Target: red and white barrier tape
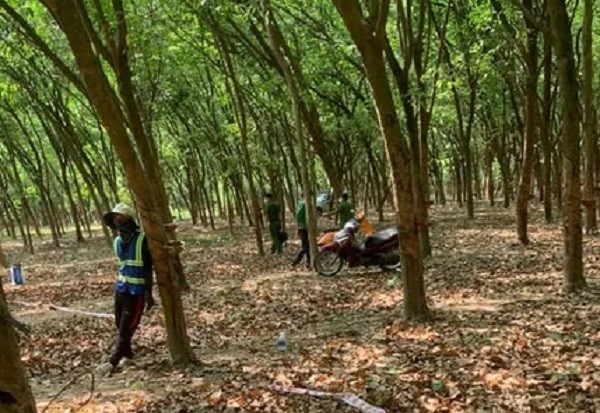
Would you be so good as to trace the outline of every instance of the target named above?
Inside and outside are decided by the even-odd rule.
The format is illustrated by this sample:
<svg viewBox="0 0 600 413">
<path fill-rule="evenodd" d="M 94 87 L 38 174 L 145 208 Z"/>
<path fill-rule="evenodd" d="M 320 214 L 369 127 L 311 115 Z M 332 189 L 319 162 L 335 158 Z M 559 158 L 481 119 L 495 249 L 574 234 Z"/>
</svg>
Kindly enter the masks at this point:
<svg viewBox="0 0 600 413">
<path fill-rule="evenodd" d="M 285 393 L 310 395 L 317 397 L 331 397 L 342 401 L 349 405 L 358 409 L 364 413 L 387 413 L 384 409 L 371 405 L 356 395 L 352 394 L 334 393 L 287 386 L 268 385 L 266 388 L 275 391 Z"/>
<path fill-rule="evenodd" d="M 114 315 L 113 314 L 103 313 L 99 313 L 91 312 L 75 309 L 65 307 L 57 306 L 52 304 L 48 306 L 54 310 L 65 312 L 95 317 L 101 318 L 114 319 Z"/>
<path fill-rule="evenodd" d="M 52 304 L 46 304 L 39 302 L 35 303 L 31 303 L 19 301 L 13 301 L 8 304 L 14 304 L 27 307 L 34 308 L 43 307 L 47 305 L 49 309 L 65 312 L 101 318 L 114 319 L 114 315 L 107 313 L 99 313 L 59 306 Z"/>
</svg>

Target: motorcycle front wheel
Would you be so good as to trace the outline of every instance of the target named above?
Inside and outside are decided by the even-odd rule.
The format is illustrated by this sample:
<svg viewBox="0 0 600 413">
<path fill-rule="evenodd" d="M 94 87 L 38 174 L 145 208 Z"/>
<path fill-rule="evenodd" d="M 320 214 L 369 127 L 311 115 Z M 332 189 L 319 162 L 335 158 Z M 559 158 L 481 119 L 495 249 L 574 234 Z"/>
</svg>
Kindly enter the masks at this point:
<svg viewBox="0 0 600 413">
<path fill-rule="evenodd" d="M 320 251 L 315 258 L 315 268 L 318 274 L 325 276 L 332 276 L 337 274 L 341 270 L 343 265 L 343 261 L 341 257 L 336 253 L 332 251 Z"/>
</svg>

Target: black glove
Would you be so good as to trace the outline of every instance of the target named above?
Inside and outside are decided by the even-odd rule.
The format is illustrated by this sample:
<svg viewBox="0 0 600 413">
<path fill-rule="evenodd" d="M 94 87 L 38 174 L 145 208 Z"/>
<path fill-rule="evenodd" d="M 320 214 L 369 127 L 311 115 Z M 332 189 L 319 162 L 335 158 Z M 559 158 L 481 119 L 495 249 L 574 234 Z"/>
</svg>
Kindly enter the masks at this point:
<svg viewBox="0 0 600 413">
<path fill-rule="evenodd" d="M 149 311 L 155 304 L 155 301 L 152 295 L 152 293 L 147 293 L 145 296 L 145 311 Z"/>
</svg>

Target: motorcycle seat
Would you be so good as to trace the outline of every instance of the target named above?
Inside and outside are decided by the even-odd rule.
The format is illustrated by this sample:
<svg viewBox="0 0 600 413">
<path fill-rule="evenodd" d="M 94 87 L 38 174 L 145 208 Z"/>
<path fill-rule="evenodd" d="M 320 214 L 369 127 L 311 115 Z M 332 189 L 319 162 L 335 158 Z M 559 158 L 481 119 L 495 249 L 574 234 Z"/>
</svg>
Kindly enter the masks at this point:
<svg viewBox="0 0 600 413">
<path fill-rule="evenodd" d="M 378 232 L 365 238 L 365 248 L 370 248 L 380 244 L 398 236 L 398 232 L 397 228 L 389 228 Z"/>
</svg>

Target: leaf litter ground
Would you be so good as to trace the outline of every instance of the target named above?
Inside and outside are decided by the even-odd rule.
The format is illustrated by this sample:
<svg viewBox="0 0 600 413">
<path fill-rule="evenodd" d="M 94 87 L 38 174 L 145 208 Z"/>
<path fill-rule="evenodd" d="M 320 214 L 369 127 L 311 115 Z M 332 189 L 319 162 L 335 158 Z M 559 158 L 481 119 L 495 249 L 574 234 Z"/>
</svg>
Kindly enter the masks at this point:
<svg viewBox="0 0 600 413">
<path fill-rule="evenodd" d="M 562 236 L 559 224 L 543 224 L 539 211 L 534 211 L 530 231 L 533 243 L 525 248 L 516 244 L 512 212 L 480 206 L 475 220 L 464 219 L 464 211 L 451 207 L 432 209 L 435 225 L 431 228 L 434 255 L 426 261 L 425 277 L 429 303 L 435 318 L 431 323 L 415 324 L 403 320 L 401 283 L 392 274 L 369 270 L 346 270 L 337 277 L 323 278 L 308 272 L 291 271 L 289 263 L 298 246 L 295 238 L 282 257 L 256 257 L 251 229 L 207 231 L 182 223 L 180 236 L 188 245 L 183 256 L 192 290 L 183 297 L 192 345 L 201 363 L 182 369 L 170 367 L 162 316 L 156 308 L 146 315 L 136 335 L 136 364 L 108 377 L 97 377 L 92 399 L 80 408 L 90 394 L 90 377 L 83 374 L 107 358 L 115 336 L 113 321 L 50 310 L 49 304 L 103 313 L 111 313 L 115 261 L 109 248 L 99 239 L 56 249 L 41 241 L 35 257 L 20 256 L 18 244 L 6 244 L 9 255 L 22 261 L 28 281 L 23 287 L 5 286 L 14 315 L 33 329 L 30 335 L 21 337 L 22 353 L 41 412 L 58 390 L 75 381 L 50 407 L 48 412 L 204 412 L 237 411 L 260 412 L 351 412 L 356 410 L 333 399 L 275 393 L 265 387 L 269 385 L 293 386 L 339 393 L 353 393 L 389 412 L 547 412 L 600 412 L 600 296 L 592 292 L 600 289 L 600 238 L 584 236 L 586 276 L 592 291 L 573 296 L 562 293 Z M 285 332 L 290 343 L 287 351 L 279 352 L 275 343 L 279 332 Z"/>
</svg>

